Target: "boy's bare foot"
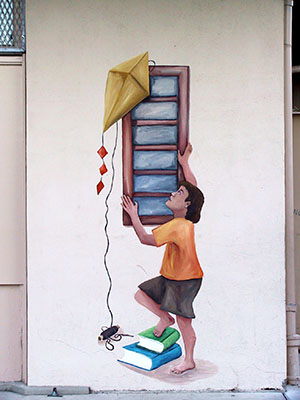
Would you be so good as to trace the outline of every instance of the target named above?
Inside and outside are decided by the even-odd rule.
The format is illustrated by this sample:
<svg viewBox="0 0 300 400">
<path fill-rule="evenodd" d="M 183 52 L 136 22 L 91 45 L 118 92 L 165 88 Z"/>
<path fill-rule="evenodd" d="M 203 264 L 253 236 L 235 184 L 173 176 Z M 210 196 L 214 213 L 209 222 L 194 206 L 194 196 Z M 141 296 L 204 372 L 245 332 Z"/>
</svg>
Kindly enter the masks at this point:
<svg viewBox="0 0 300 400">
<path fill-rule="evenodd" d="M 182 363 L 171 369 L 171 373 L 178 375 L 180 375 L 187 371 L 191 370 L 195 368 L 195 364 L 193 361 L 187 362 L 189 361 L 183 361 Z"/>
<path fill-rule="evenodd" d="M 155 328 L 153 332 L 156 337 L 160 337 L 163 333 L 166 328 L 174 324 L 175 322 L 174 318 L 173 318 L 170 316 L 166 318 L 161 318 Z"/>
</svg>

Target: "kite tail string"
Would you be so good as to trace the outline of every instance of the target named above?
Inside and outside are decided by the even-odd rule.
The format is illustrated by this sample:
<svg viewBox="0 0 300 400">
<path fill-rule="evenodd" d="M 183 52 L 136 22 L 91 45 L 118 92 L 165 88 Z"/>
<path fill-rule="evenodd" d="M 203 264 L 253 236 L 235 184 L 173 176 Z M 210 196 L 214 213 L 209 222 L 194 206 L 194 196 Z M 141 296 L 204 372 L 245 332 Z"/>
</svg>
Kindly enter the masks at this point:
<svg viewBox="0 0 300 400">
<path fill-rule="evenodd" d="M 102 132 L 101 143 L 102 141 L 101 146 L 104 146 L 104 132 Z"/>
<path fill-rule="evenodd" d="M 109 304 L 109 299 L 112 287 L 112 280 L 107 265 L 107 255 L 109 250 L 110 244 L 108 233 L 107 231 L 108 227 L 108 213 L 109 211 L 108 200 L 112 191 L 114 182 L 115 174 L 114 162 L 114 158 L 117 146 L 118 136 L 118 123 L 116 123 L 116 133 L 114 146 L 111 160 L 112 172 L 112 178 L 110 188 L 105 200 L 106 211 L 105 214 L 105 225 L 104 230 L 106 238 L 107 243 L 106 250 L 104 256 L 104 264 L 109 281 L 109 289 L 107 294 L 106 301 L 107 307 L 110 314 L 111 320 L 111 325 L 109 326 L 113 326 L 113 314 Z M 102 144 L 104 143 L 103 134 L 102 136 Z"/>
</svg>

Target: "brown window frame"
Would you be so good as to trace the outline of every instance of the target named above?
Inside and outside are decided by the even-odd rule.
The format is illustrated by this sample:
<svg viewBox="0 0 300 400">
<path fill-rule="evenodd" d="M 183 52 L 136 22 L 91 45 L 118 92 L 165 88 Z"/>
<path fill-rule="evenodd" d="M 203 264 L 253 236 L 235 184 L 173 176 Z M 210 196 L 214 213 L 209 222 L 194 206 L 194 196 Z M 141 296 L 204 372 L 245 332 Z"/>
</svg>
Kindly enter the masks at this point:
<svg viewBox="0 0 300 400">
<path fill-rule="evenodd" d="M 189 131 L 189 66 L 151 66 L 149 69 L 149 76 L 178 76 L 178 96 L 162 97 L 147 97 L 143 102 L 176 101 L 178 104 L 178 111 L 177 120 L 140 120 L 132 121 L 130 112 L 122 118 L 122 147 L 123 169 L 123 194 L 128 195 L 132 198 L 136 196 L 150 197 L 159 197 L 168 195 L 171 193 L 152 193 L 148 192 L 138 193 L 133 193 L 133 175 L 136 174 L 177 174 L 178 182 L 184 179 L 183 171 L 179 163 L 176 171 L 159 170 L 133 171 L 133 150 L 180 150 L 182 155 L 188 143 Z M 132 126 L 154 125 L 177 125 L 177 145 L 142 145 L 134 146 L 132 140 Z M 159 225 L 173 219 L 173 215 L 161 216 L 139 216 L 143 225 Z M 127 213 L 123 209 L 123 223 L 126 227 L 132 225 L 131 220 Z"/>
</svg>

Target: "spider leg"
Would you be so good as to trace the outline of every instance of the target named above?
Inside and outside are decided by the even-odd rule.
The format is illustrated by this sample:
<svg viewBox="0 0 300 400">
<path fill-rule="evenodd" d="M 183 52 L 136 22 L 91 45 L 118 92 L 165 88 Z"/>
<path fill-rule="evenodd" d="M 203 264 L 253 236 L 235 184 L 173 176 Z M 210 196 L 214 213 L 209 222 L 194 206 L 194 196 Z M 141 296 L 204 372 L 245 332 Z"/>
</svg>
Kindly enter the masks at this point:
<svg viewBox="0 0 300 400">
<path fill-rule="evenodd" d="M 122 335 L 120 334 L 116 334 L 111 337 L 110 338 L 111 340 L 116 341 L 120 341 L 122 339 Z"/>
<path fill-rule="evenodd" d="M 112 344 L 110 339 L 107 339 L 105 342 L 105 346 L 107 350 L 111 351 L 114 350 L 114 345 Z"/>
</svg>

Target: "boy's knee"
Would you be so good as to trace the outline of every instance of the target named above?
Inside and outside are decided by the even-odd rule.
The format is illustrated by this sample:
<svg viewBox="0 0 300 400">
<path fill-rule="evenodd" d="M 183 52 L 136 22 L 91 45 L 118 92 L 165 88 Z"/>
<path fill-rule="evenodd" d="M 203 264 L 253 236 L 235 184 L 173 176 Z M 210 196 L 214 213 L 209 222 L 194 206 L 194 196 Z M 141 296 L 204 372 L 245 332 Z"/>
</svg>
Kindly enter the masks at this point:
<svg viewBox="0 0 300 400">
<path fill-rule="evenodd" d="M 139 290 L 134 294 L 134 298 L 137 302 L 140 296 L 140 290 Z"/>
<path fill-rule="evenodd" d="M 134 296 L 134 298 L 139 304 L 140 302 L 143 297 L 143 292 L 139 289 L 138 289 Z"/>
</svg>

